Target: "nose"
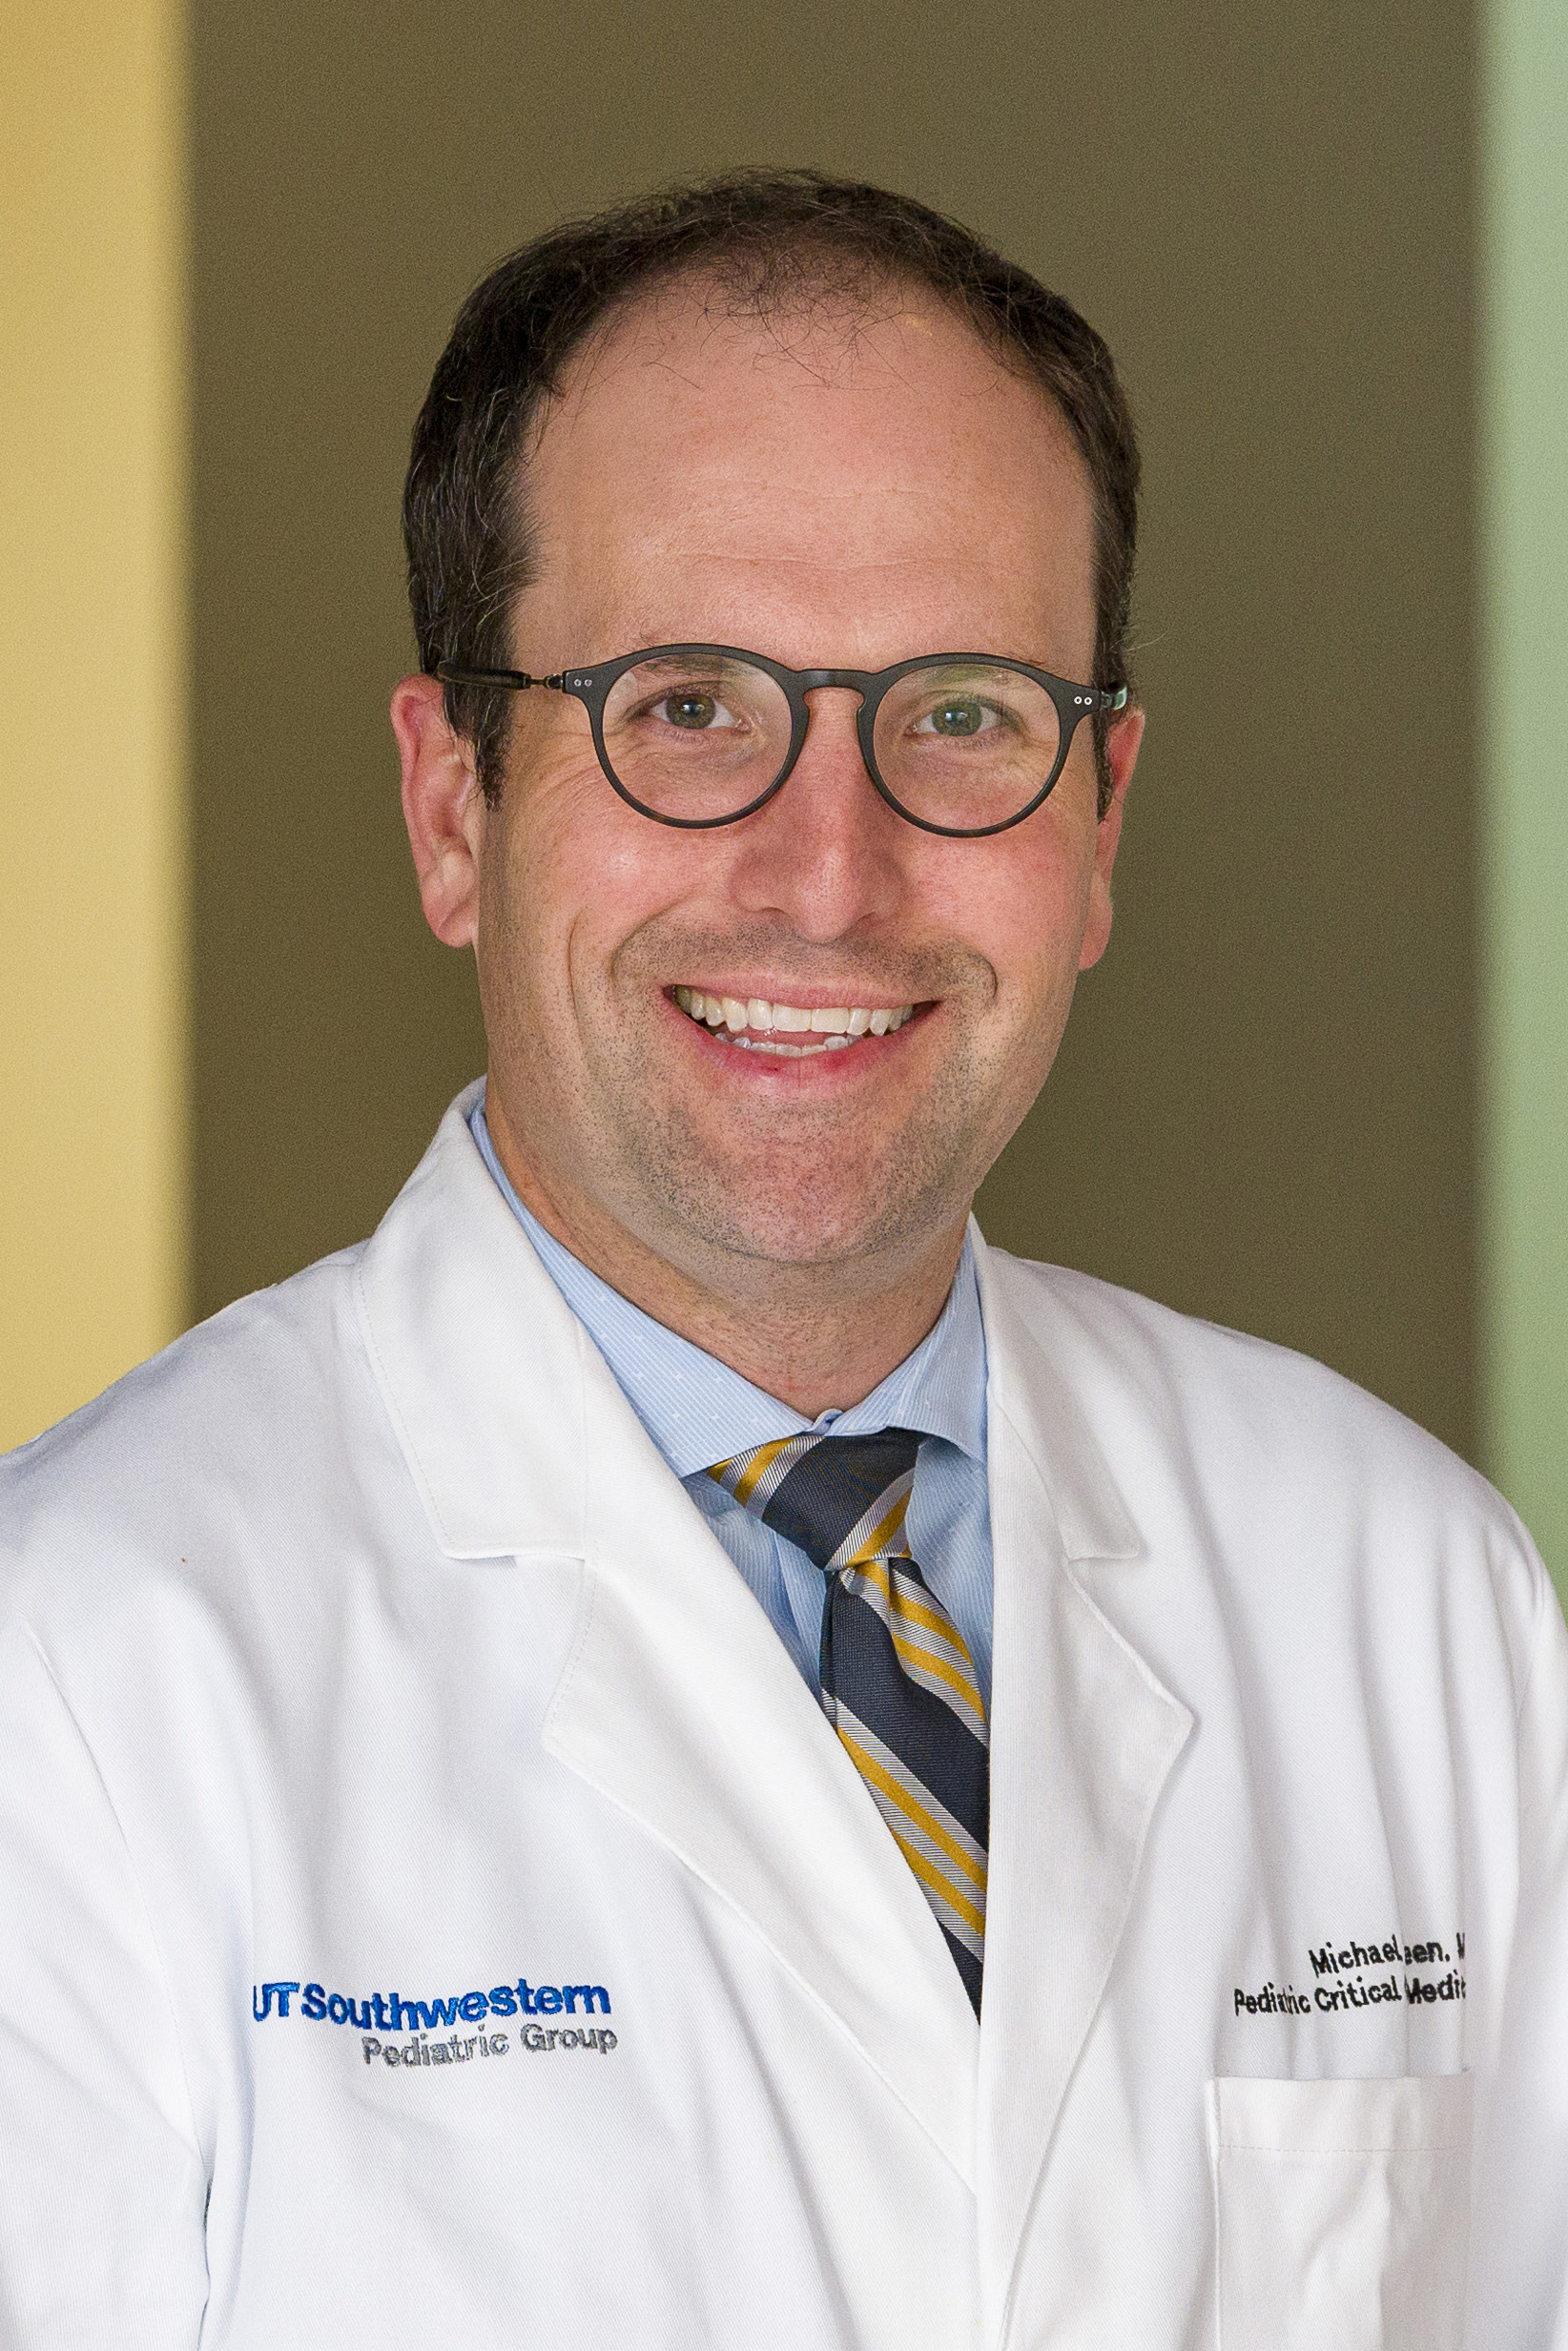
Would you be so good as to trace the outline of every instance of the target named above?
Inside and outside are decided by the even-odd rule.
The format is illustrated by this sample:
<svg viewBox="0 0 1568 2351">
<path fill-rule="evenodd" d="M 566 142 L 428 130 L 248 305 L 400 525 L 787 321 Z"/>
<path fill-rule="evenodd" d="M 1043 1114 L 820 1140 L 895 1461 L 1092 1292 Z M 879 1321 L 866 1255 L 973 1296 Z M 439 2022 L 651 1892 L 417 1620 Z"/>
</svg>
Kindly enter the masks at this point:
<svg viewBox="0 0 1568 2351">
<path fill-rule="evenodd" d="M 862 756 L 856 723 L 861 695 L 855 688 L 823 687 L 808 690 L 809 728 L 799 757 L 780 792 L 757 815 L 739 823 L 732 836 L 736 859 L 731 875 L 732 893 L 750 914 L 771 913 L 783 918 L 799 936 L 824 941 L 842 938 L 859 926 L 890 916 L 905 887 L 908 828 L 879 797 Z"/>
</svg>

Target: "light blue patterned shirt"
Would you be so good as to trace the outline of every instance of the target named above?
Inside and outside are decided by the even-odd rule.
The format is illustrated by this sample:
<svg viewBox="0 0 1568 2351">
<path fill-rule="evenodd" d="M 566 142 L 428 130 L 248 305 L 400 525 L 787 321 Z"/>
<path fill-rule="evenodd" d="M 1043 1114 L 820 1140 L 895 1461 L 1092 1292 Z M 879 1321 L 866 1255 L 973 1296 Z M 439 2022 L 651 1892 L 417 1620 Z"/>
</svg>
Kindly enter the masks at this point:
<svg viewBox="0 0 1568 2351">
<path fill-rule="evenodd" d="M 992 1553 L 986 1477 L 985 1343 L 972 1248 L 967 1241 L 942 1314 L 919 1346 L 859 1404 L 809 1420 L 707 1352 L 651 1318 L 605 1283 L 540 1225 L 515 1194 L 495 1153 L 480 1100 L 469 1116 L 472 1132 L 485 1164 L 570 1309 L 585 1325 L 644 1427 L 720 1540 L 815 1692 L 826 1586 L 823 1575 L 802 1551 L 763 1524 L 705 1474 L 710 1466 L 758 1444 L 817 1428 L 859 1435 L 897 1426 L 924 1432 L 905 1524 L 912 1555 L 969 1645 L 982 1692 L 989 1703 L 993 1615 Z"/>
</svg>

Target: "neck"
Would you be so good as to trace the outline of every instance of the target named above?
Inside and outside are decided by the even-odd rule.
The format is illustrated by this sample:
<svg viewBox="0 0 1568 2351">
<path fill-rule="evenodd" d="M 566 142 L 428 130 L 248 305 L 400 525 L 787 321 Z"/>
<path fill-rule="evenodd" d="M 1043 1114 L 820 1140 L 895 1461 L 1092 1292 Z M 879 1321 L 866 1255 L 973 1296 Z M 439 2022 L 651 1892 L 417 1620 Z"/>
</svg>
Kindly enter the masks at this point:
<svg viewBox="0 0 1568 2351">
<path fill-rule="evenodd" d="M 712 1355 L 760 1389 L 812 1420 L 828 1409 L 847 1410 L 869 1393 L 919 1344 L 942 1312 L 962 1248 L 966 1212 L 926 1245 L 868 1258 L 802 1265 L 752 1256 L 699 1269 L 677 1264 L 616 1219 L 600 1202 L 547 1177 L 518 1145 L 493 1095 L 485 1113 L 497 1157 L 515 1192 L 543 1227 L 594 1273 L 650 1317 Z"/>
</svg>

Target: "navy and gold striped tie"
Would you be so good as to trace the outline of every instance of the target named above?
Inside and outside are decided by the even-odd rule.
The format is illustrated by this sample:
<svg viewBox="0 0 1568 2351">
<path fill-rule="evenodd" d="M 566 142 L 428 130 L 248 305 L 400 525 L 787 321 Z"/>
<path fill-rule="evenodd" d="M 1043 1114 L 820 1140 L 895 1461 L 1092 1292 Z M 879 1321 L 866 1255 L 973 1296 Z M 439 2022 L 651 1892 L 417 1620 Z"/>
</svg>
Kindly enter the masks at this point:
<svg viewBox="0 0 1568 2351">
<path fill-rule="evenodd" d="M 920 1436 L 891 1428 L 869 1437 L 813 1433 L 762 1445 L 714 1466 L 709 1474 L 765 1524 L 804 1551 L 829 1578 L 818 1664 L 825 1709 L 932 1906 L 977 2013 L 980 2007 L 988 1837 L 988 1732 L 983 1703 L 968 1646 L 910 1556 L 904 1524 Z"/>
</svg>

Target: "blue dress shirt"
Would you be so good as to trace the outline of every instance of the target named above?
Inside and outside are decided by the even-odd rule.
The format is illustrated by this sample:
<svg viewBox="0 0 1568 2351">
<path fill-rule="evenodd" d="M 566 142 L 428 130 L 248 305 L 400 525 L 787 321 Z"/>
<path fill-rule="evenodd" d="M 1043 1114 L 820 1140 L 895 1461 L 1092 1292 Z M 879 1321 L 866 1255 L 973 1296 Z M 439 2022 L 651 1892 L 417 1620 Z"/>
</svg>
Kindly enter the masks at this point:
<svg viewBox="0 0 1568 2351">
<path fill-rule="evenodd" d="M 756 1518 L 705 1474 L 710 1467 L 755 1445 L 814 1429 L 860 1435 L 897 1426 L 924 1433 L 905 1525 L 913 1557 L 968 1643 L 984 1698 L 989 1703 L 993 1615 L 992 1553 L 986 1475 L 986 1354 L 977 1276 L 968 1238 L 941 1316 L 918 1348 L 859 1404 L 809 1420 L 709 1353 L 652 1319 L 604 1282 L 541 1226 L 517 1196 L 496 1156 L 480 1099 L 470 1115 L 471 1131 L 486 1165 L 566 1301 L 593 1339 L 639 1419 L 757 1598 L 813 1690 L 816 1692 L 826 1578 L 803 1552 Z"/>
</svg>

